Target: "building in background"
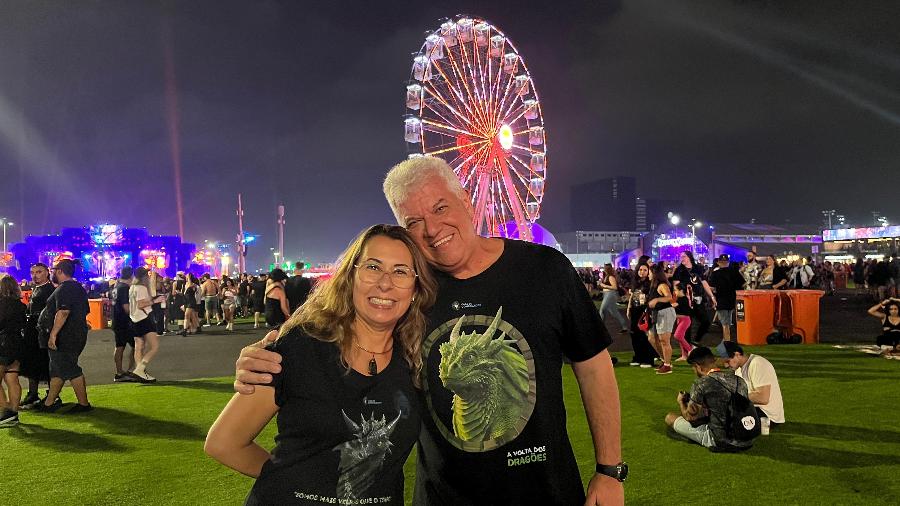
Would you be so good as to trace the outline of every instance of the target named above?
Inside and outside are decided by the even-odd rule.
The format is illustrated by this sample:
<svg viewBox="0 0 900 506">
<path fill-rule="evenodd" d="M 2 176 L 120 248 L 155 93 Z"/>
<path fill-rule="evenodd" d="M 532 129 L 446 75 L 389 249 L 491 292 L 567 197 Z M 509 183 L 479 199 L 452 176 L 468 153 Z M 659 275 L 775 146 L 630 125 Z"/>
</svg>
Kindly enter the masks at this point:
<svg viewBox="0 0 900 506">
<path fill-rule="evenodd" d="M 635 216 L 636 182 L 634 177 L 619 176 L 598 180 L 573 186 L 571 190 L 571 196 L 570 205 L 572 230 L 605 230 L 614 231 L 619 230 L 632 231 L 636 230 Z"/>
</svg>

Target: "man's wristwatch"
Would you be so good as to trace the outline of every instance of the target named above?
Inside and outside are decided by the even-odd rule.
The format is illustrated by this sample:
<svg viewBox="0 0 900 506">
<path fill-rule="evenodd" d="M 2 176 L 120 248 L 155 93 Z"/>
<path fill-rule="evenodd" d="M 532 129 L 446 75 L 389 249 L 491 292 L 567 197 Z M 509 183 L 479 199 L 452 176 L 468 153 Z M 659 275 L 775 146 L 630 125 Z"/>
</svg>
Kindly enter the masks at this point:
<svg viewBox="0 0 900 506">
<path fill-rule="evenodd" d="M 626 462 L 621 462 L 614 465 L 603 465 L 598 463 L 596 466 L 596 472 L 599 474 L 605 475 L 613 478 L 620 482 L 624 482 L 626 480 L 628 473 L 628 466 Z"/>
</svg>

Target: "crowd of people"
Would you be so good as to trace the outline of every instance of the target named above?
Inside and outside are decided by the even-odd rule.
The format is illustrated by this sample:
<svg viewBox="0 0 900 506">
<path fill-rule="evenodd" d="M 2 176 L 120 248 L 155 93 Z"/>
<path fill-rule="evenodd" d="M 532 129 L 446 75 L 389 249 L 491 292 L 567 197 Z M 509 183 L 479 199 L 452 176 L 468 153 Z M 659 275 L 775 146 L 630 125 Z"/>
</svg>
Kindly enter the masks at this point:
<svg viewBox="0 0 900 506">
<path fill-rule="evenodd" d="M 83 284 L 75 279 L 76 262 L 65 258 L 50 267 L 40 262 L 30 268 L 31 279 L 19 283 L 9 275 L 0 275 L 0 382 L 5 388 L 0 387 L 0 427 L 18 424 L 19 411 L 34 409 L 54 413 L 63 406 L 59 394 L 65 382 L 69 382 L 78 401 L 67 413 L 91 411 L 84 375 L 78 360 L 87 343 L 89 304 L 90 295 L 108 297 L 111 307 L 111 327 L 116 338 L 113 358 L 115 382 L 157 382 L 147 369 L 160 349 L 159 337 L 168 334 L 192 335 L 202 333 L 203 327 L 224 325 L 227 332 L 234 330 L 234 318 L 254 316 L 254 327 L 258 329 L 261 316 L 267 328 L 276 329 L 305 301 L 312 288 L 312 281 L 303 275 L 302 264 L 298 264 L 290 278 L 281 268 L 260 276 L 243 274 L 235 279 L 224 276 L 220 280 L 207 273 L 198 278 L 194 274 L 180 272 L 173 278 L 167 278 L 145 268 L 124 266 L 118 278 L 109 282 L 107 290 L 99 290 L 96 283 Z M 19 377 L 27 379 L 28 387 L 23 400 Z M 43 399 L 39 395 L 39 385 L 46 382 L 48 388 Z M 27 305 L 23 302 L 23 292 L 27 290 Z"/>
<path fill-rule="evenodd" d="M 641 257 L 633 270 L 575 271 L 561 253 L 540 245 L 475 235 L 470 205 L 451 168 L 440 160 L 427 158 L 402 162 L 389 173 L 384 192 L 401 226 L 375 225 L 359 235 L 342 256 L 333 277 L 314 290 L 299 265 L 292 277 L 279 268 L 260 276 L 217 277 L 180 272 L 171 280 L 144 268 L 124 268 L 107 293 L 113 304 L 116 381 L 155 382 L 147 370 L 160 349 L 159 339 L 180 319 L 182 337 L 216 325 L 232 331 L 235 317 L 252 317 L 272 330 L 263 341 L 243 350 L 237 364 L 236 393 L 209 431 L 205 451 L 230 468 L 257 479 L 246 504 L 278 503 L 294 498 L 317 497 L 332 503 L 399 503 L 403 496 L 403 464 L 418 438 L 416 503 L 527 502 L 581 504 L 587 499 L 566 431 L 560 368 L 564 358 L 572 363 L 593 437 L 597 468 L 587 487 L 588 504 L 620 504 L 628 467 L 621 459 L 618 389 L 607 349 L 612 340 L 600 317 L 611 317 L 633 341 L 632 365 L 670 374 L 676 361 L 686 362 L 697 376 L 690 391 L 677 394 L 678 411 L 664 420 L 677 433 L 714 451 L 743 451 L 786 419 L 775 367 L 763 357 L 746 353 L 732 340 L 736 292 L 743 288 L 810 287 L 834 266 L 815 266 L 809 259 L 788 267 L 770 256 L 761 261 L 751 252 L 741 264 L 721 254 L 710 269 L 685 250 L 676 265 Z M 88 290 L 73 278 L 74 262 L 64 259 L 49 269 L 41 263 L 32 267 L 29 306 L 22 304 L 20 286 L 8 276 L 0 278 L 0 372 L 8 397 L 0 388 L 0 426 L 18 423 L 18 410 L 27 405 L 50 413 L 60 408 L 59 392 L 68 380 L 79 402 L 69 412 L 92 410 L 78 358 L 87 340 Z M 869 312 L 883 319 L 885 335 L 900 335 L 900 300 L 887 300 Z M 276 416 L 279 444 L 272 453 L 254 443 L 255 436 Z M 723 340 L 713 351 L 702 342 L 715 318 L 723 328 Z M 495 460 L 484 452 L 508 446 L 508 459 Z M 28 394 L 20 404 L 19 375 L 29 378 Z M 598 312 L 587 293 L 596 291 L 604 298 Z M 39 382 L 50 383 L 46 397 L 38 397 Z M 672 337 L 679 343 L 680 356 L 674 360 Z M 625 297 L 625 316 L 617 305 Z"/>
</svg>

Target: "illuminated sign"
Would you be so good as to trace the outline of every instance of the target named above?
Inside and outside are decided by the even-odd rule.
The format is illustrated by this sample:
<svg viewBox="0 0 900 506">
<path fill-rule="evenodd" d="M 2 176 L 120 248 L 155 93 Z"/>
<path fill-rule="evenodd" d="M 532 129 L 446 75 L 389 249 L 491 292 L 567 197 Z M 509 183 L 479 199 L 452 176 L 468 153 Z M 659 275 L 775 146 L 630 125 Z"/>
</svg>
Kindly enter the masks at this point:
<svg viewBox="0 0 900 506">
<path fill-rule="evenodd" d="M 854 240 L 884 238 L 893 238 L 900 237 L 900 226 L 889 226 L 854 228 L 823 230 L 823 241 L 829 241 Z"/>
<path fill-rule="evenodd" d="M 694 243 L 694 238 L 690 237 L 686 237 L 666 238 L 661 237 L 654 242 L 657 247 L 676 247 L 689 246 Z"/>
</svg>

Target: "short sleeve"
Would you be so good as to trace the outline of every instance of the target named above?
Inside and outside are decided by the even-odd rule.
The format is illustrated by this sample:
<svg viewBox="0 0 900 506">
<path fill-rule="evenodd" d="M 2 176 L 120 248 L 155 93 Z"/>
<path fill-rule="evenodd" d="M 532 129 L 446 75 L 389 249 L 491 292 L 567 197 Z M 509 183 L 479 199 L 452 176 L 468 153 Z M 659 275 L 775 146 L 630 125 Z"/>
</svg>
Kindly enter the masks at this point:
<svg viewBox="0 0 900 506">
<path fill-rule="evenodd" d="M 298 328 L 294 328 L 286 334 L 281 336 L 274 342 L 266 346 L 266 350 L 278 353 L 282 356 L 282 372 L 272 374 L 272 382 L 267 385 L 275 388 L 275 402 L 280 408 L 287 402 L 291 388 L 291 381 L 296 380 L 296 367 L 300 366 L 297 362 L 300 357 L 312 353 L 304 343 L 309 343 L 309 338 Z"/>
<path fill-rule="evenodd" d="M 64 283 L 58 291 L 57 296 L 57 311 L 64 310 L 73 310 L 78 303 L 77 293 L 74 291 L 78 288 L 71 283 Z"/>
<path fill-rule="evenodd" d="M 751 362 L 749 374 L 750 377 L 748 383 L 755 389 L 764 386 L 774 384 L 774 379 L 770 373 L 771 366 L 760 361 L 757 357 L 753 362 Z"/>
<path fill-rule="evenodd" d="M 612 339 L 584 285 L 574 268 L 566 261 L 567 274 L 559 278 L 563 284 L 561 297 L 562 309 L 562 338 L 561 347 L 564 354 L 573 362 L 579 362 L 587 360 L 606 349 L 611 343 Z"/>
</svg>

